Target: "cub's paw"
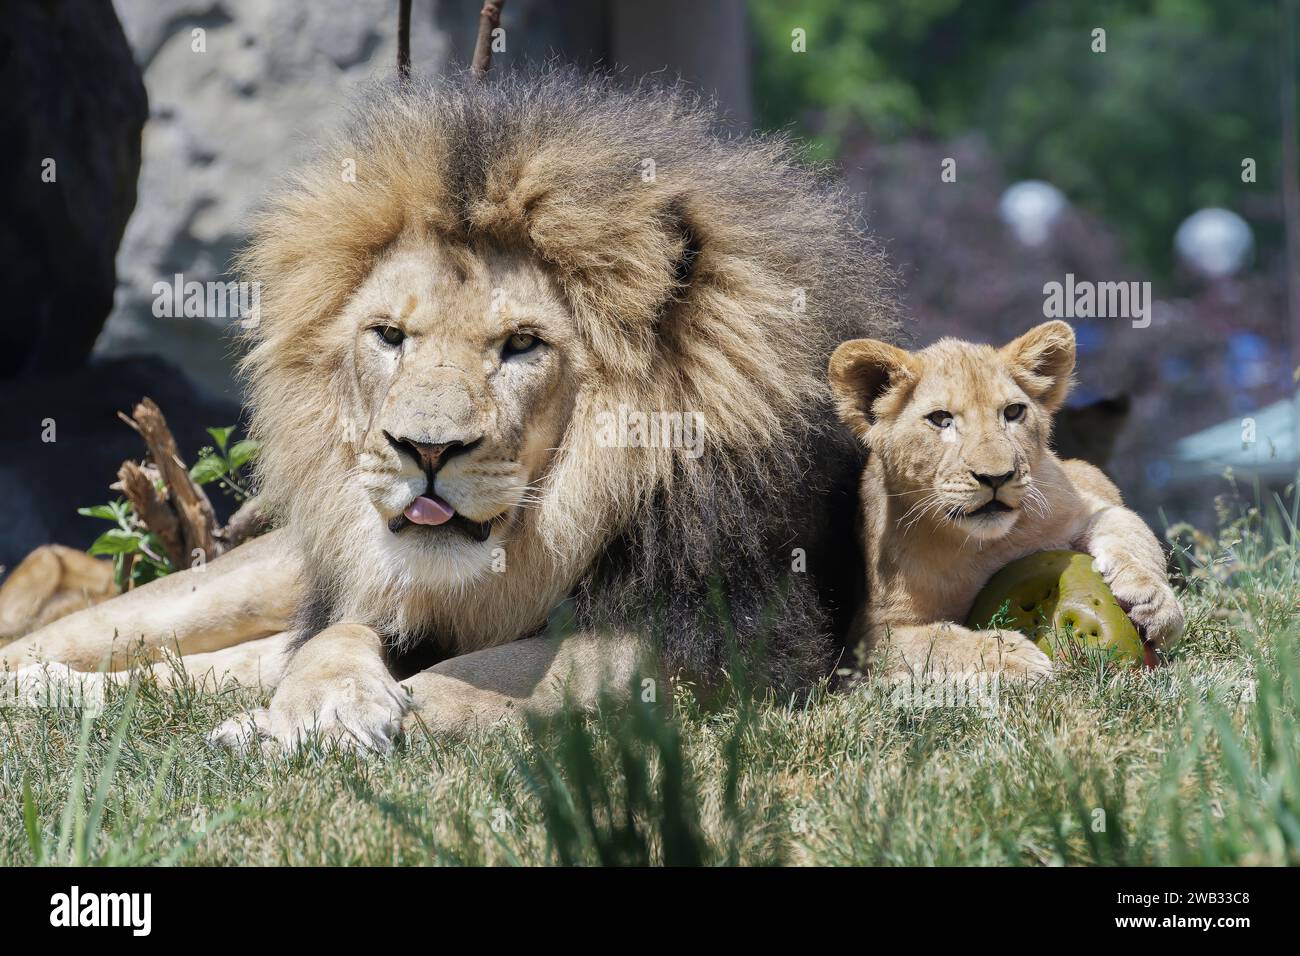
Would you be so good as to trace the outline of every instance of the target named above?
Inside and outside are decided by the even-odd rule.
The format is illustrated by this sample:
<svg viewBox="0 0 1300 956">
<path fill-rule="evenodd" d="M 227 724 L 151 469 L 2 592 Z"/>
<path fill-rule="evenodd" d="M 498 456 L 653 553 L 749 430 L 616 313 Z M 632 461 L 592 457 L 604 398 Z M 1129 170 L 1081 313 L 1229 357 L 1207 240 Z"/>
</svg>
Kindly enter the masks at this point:
<svg viewBox="0 0 1300 956">
<path fill-rule="evenodd" d="M 989 672 L 1000 671 L 1004 678 L 1027 681 L 1047 680 L 1053 676 L 1053 666 L 1051 658 L 1026 636 L 1014 631 L 999 630 L 977 633 L 977 647 L 983 668 Z"/>
<path fill-rule="evenodd" d="M 1178 642 L 1184 631 L 1183 612 L 1175 594 L 1163 576 L 1126 564 L 1112 568 L 1106 579 L 1118 603 L 1138 628 L 1146 643 L 1157 649 L 1168 650 Z"/>
</svg>

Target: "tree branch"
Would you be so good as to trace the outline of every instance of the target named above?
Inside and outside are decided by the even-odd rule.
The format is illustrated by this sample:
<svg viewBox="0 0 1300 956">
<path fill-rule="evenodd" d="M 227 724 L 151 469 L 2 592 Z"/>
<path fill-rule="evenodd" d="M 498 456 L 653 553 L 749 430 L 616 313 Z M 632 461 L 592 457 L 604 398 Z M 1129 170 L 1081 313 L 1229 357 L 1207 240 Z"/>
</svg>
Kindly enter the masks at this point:
<svg viewBox="0 0 1300 956">
<path fill-rule="evenodd" d="M 397 63 L 399 79 L 404 82 L 409 80 L 411 71 L 410 42 L 410 28 L 412 0 L 399 0 L 399 13 Z"/>
<path fill-rule="evenodd" d="M 216 517 L 207 495 L 191 477 L 178 452 L 175 440 L 158 406 L 150 398 L 144 398 L 134 409 L 132 416 L 119 416 L 141 435 L 168 491 L 169 502 L 179 522 L 184 555 L 178 567 L 186 568 L 196 561 L 195 551 L 199 551 L 205 561 L 220 554 L 215 537 Z"/>
<path fill-rule="evenodd" d="M 149 530 L 157 536 L 173 566 L 179 569 L 188 566 L 188 553 L 184 548 L 181 528 L 175 512 L 156 488 L 153 473 L 134 461 L 125 461 L 118 471 L 120 489 L 133 507 L 136 514 Z"/>
<path fill-rule="evenodd" d="M 472 74 L 480 80 L 491 70 L 492 50 L 492 31 L 500 26 L 501 15 L 505 0 L 486 0 L 480 12 L 479 27 L 471 67 Z"/>
<path fill-rule="evenodd" d="M 254 497 L 246 500 L 231 517 L 226 526 L 218 532 L 226 550 L 235 547 L 250 538 L 255 537 L 270 528 L 270 517 L 261 507 L 258 499 Z"/>
</svg>

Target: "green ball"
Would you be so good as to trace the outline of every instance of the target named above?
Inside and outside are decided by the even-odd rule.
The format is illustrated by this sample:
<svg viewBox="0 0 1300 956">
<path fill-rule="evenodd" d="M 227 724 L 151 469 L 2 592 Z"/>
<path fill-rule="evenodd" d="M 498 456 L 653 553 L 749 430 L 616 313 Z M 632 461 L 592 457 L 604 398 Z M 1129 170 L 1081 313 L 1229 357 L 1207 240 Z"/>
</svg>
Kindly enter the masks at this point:
<svg viewBox="0 0 1300 956">
<path fill-rule="evenodd" d="M 1115 658 L 1131 664 L 1152 663 L 1133 623 L 1119 605 L 1108 585 L 1096 569 L 1092 555 L 1066 550 L 1038 552 L 1012 562 L 997 572 L 977 595 L 966 622 L 971 629 L 988 629 L 997 616 L 997 627 L 1023 632 L 1054 660 L 1079 645 L 1108 649 Z M 1008 610 L 998 616 L 1005 604 Z"/>
</svg>

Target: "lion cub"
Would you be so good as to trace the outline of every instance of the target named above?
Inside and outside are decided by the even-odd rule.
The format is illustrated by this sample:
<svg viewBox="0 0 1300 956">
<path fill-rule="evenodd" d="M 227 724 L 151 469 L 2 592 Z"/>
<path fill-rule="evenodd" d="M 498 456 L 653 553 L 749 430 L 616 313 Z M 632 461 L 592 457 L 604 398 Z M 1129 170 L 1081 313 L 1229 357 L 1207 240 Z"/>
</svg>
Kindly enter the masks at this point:
<svg viewBox="0 0 1300 956">
<path fill-rule="evenodd" d="M 1182 635 L 1183 615 L 1165 574 L 1165 557 L 1151 529 L 1122 503 L 1118 490 L 1098 469 L 1082 461 L 1058 459 L 1048 446 L 1053 415 L 1068 393 L 1075 360 L 1075 337 L 1068 323 L 1057 321 L 1041 325 L 1000 349 L 946 338 L 914 354 L 875 340 L 845 341 L 833 354 L 828 373 L 840 416 L 870 449 L 861 487 L 869 597 L 854 626 L 875 663 L 890 678 L 936 673 L 1001 670 L 1006 676 L 1034 678 L 1051 674 L 1052 661 L 1026 637 L 1013 631 L 973 631 L 954 623 L 964 620 L 978 591 L 1004 564 L 1033 552 L 1065 548 L 1092 553 L 1103 576 L 1150 646 L 1167 649 Z"/>
</svg>

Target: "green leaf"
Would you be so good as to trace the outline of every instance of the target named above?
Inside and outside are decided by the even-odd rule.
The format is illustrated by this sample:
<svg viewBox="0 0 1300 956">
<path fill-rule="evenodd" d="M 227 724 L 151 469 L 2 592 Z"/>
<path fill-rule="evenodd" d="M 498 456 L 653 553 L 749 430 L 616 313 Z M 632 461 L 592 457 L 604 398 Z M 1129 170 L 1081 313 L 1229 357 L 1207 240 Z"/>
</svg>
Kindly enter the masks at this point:
<svg viewBox="0 0 1300 956">
<path fill-rule="evenodd" d="M 260 442 L 250 439 L 245 439 L 235 443 L 230 449 L 228 457 L 229 463 L 232 470 L 237 470 L 260 454 L 261 446 Z"/>
<path fill-rule="evenodd" d="M 111 505 L 97 505 L 94 506 L 78 508 L 77 513 L 85 516 L 117 522 L 117 514 Z"/>
<path fill-rule="evenodd" d="M 206 429 L 216 442 L 219 449 L 224 455 L 230 436 L 235 429 L 235 426 L 227 426 L 225 427 L 211 427 Z"/>
<path fill-rule="evenodd" d="M 135 584 L 142 584 L 171 573 L 175 570 L 167 556 L 161 540 L 153 532 L 142 535 L 139 551 L 139 558 L 135 563 L 132 570 L 132 578 Z M 149 551 L 158 556 L 159 561 L 149 555 Z"/>
<path fill-rule="evenodd" d="M 209 454 L 199 459 L 190 470 L 190 476 L 198 485 L 205 485 L 225 475 L 228 469 L 225 459 L 214 454 Z"/>
<path fill-rule="evenodd" d="M 137 533 L 115 528 L 103 533 L 91 546 L 88 553 L 92 555 L 114 555 L 131 553 L 137 550 L 140 537 Z"/>
</svg>

